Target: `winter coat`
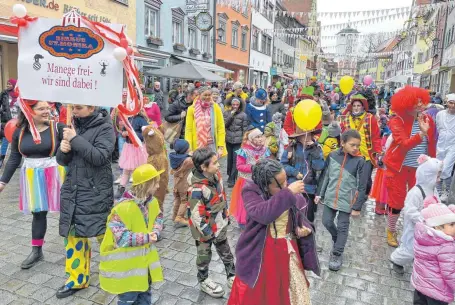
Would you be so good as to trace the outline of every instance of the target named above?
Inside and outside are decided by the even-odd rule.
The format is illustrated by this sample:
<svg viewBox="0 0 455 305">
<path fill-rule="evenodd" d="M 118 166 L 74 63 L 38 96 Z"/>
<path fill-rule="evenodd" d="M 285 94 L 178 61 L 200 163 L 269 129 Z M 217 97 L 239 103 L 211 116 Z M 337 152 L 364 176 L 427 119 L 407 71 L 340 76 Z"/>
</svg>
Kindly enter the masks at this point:
<svg viewBox="0 0 455 305">
<path fill-rule="evenodd" d="M 185 132 L 185 128 L 186 122 L 185 118 L 181 118 L 181 114 L 183 111 L 187 111 L 188 107 L 192 105 L 186 102 L 186 98 L 185 95 L 181 95 L 181 96 L 169 106 L 168 111 L 165 117 L 165 120 L 170 123 L 176 123 L 180 121 L 182 121 L 182 125 L 180 138 L 184 139 Z"/>
<path fill-rule="evenodd" d="M 0 121 L 1 123 L 5 123 L 9 121 L 12 117 L 10 108 L 9 97 L 9 93 L 5 90 L 0 93 Z"/>
<path fill-rule="evenodd" d="M 425 198 L 432 197 L 434 196 L 437 202 L 439 200 L 437 192 L 435 189 L 439 172 L 442 167 L 442 161 L 432 158 L 423 163 L 417 168 L 416 175 L 416 185 L 408 193 L 405 200 L 404 208 L 402 213 L 404 217 L 403 230 L 400 245 L 391 255 L 391 260 L 396 264 L 403 266 L 409 264 L 411 264 L 414 257 L 414 228 L 417 222 L 422 220 L 420 213 L 424 206 L 424 202 Z M 419 186 L 422 188 L 424 195 L 419 188 Z"/>
<path fill-rule="evenodd" d="M 281 162 L 284 166 L 288 179 L 288 184 L 295 182 L 297 180 L 296 176 L 300 173 L 305 177 L 304 181 L 305 185 L 305 192 L 311 194 L 315 194 L 317 187 L 320 173 L 324 169 L 325 163 L 321 147 L 316 143 L 305 149 L 301 143 L 297 142 L 282 153 Z"/>
<path fill-rule="evenodd" d="M 254 101 L 251 101 L 246 107 L 245 113 L 246 113 L 249 121 L 252 126 L 259 129 L 263 132 L 264 132 L 265 126 L 270 122 L 272 122 L 272 116 L 267 106 L 263 105 L 259 106 L 257 104 L 256 106 Z"/>
<path fill-rule="evenodd" d="M 111 165 L 111 156 L 114 150 L 115 140 L 114 129 L 107 111 L 103 110 L 87 118 L 75 119 L 74 125 L 77 135 L 71 140 L 71 152 L 63 153 L 59 148 L 57 152 L 57 160 L 60 165 L 67 167 L 67 173 L 66 178 L 61 188 L 61 203 L 59 227 L 59 235 L 67 237 L 71 226 L 74 225 L 76 237 L 94 237 L 104 234 L 107 218 L 113 205 L 113 175 Z"/>
<path fill-rule="evenodd" d="M 236 275 L 245 283 L 250 287 L 254 287 L 260 272 L 262 262 L 264 246 L 269 226 L 280 216 L 286 211 L 294 207 L 301 211 L 306 209 L 306 202 L 302 195 L 294 195 L 289 189 L 285 188 L 267 200 L 259 187 L 250 180 L 246 180 L 242 193 L 242 197 L 244 201 L 244 206 L 247 212 L 247 220 L 246 227 L 239 239 L 236 249 Z M 300 254 L 304 253 L 305 259 L 303 265 L 306 270 L 312 270 L 316 275 L 320 273 L 317 255 L 315 251 L 316 245 L 307 239 L 301 237 L 299 245 L 299 250 Z M 298 213 L 297 222 L 300 226 L 310 227 L 309 223 L 303 216 L 304 213 Z"/>
<path fill-rule="evenodd" d="M 144 139 L 142 132 L 142 127 L 145 126 L 149 125 L 148 121 L 143 117 L 141 115 L 137 115 L 129 119 L 130 123 L 134 131 L 138 137 L 143 143 Z M 127 142 L 130 143 L 132 142 L 127 137 Z"/>
<path fill-rule="evenodd" d="M 190 185 L 188 192 L 188 207 L 189 225 L 192 236 L 196 241 L 205 242 L 219 236 L 220 232 L 228 226 L 229 222 L 229 218 L 227 214 L 227 200 L 223 185 L 221 174 L 219 172 L 210 179 L 206 177 L 200 172 L 194 169 L 188 178 Z"/>
<path fill-rule="evenodd" d="M 270 102 L 272 103 L 268 105 L 267 108 L 269 111 L 271 116 L 273 117 L 274 114 L 279 112 L 280 113 L 281 113 L 283 118 L 284 117 L 286 116 L 286 110 L 284 104 L 280 101 L 276 101 L 274 102 Z"/>
<path fill-rule="evenodd" d="M 427 296 L 450 304 L 454 300 L 455 282 L 455 242 L 454 238 L 445 234 L 441 231 L 436 230 L 427 226 L 423 222 L 418 222 L 415 228 L 415 256 L 413 272 L 411 278 L 411 282 L 415 289 Z"/>
<path fill-rule="evenodd" d="M 188 182 L 188 176 L 194 167 L 194 165 L 191 157 L 187 157 L 177 169 L 171 169 L 171 173 L 174 177 L 174 194 L 179 194 L 182 202 L 187 201 L 187 197 L 189 185 Z M 169 158 L 172 158 L 171 154 Z"/>
<path fill-rule="evenodd" d="M 149 120 L 152 121 L 156 122 L 157 126 L 161 126 L 162 122 L 161 117 L 161 112 L 159 107 L 157 103 L 156 103 L 153 102 L 148 105 L 144 106 L 144 109 L 146 113 Z"/>
<path fill-rule="evenodd" d="M 353 210 L 360 211 L 365 200 L 366 184 L 368 180 L 363 170 L 365 162 L 364 158 L 360 156 L 353 156 L 343 152 L 342 147 L 334 152 L 330 153 L 326 161 L 327 163 L 323 175 L 322 183 L 320 185 L 320 189 L 316 192 L 321 198 L 325 205 L 333 209 L 349 213 Z"/>
<path fill-rule="evenodd" d="M 213 118 L 211 123 L 212 129 L 211 131 L 216 147 L 223 147 L 223 152 L 222 157 L 226 156 L 227 154 L 225 136 L 226 138 L 226 132 L 223 115 L 221 108 L 215 103 L 212 105 L 213 109 Z M 185 136 L 185 140 L 187 140 L 190 145 L 190 150 L 194 151 L 198 149 L 197 140 L 197 131 L 195 115 L 195 111 L 194 104 L 188 108 L 186 117 Z"/>
<path fill-rule="evenodd" d="M 160 91 L 155 91 L 154 88 L 151 92 L 151 95 L 153 95 L 153 97 L 152 101 L 157 103 L 160 109 L 160 111 L 164 111 L 165 109 L 165 102 L 164 95 L 163 91 L 159 90 Z"/>
<path fill-rule="evenodd" d="M 392 134 L 393 140 L 389 148 L 386 152 L 382 161 L 388 169 L 397 172 L 401 172 L 402 166 L 408 152 L 423 141 L 419 133 L 411 137 L 411 134 L 414 120 L 414 116 L 410 115 L 401 115 L 403 116 L 394 115 L 389 119 L 389 124 Z M 435 131 L 435 124 L 430 116 L 426 115 L 430 124 L 427 137 L 428 141 L 428 155 L 434 158 L 436 155 L 436 140 L 434 135 Z"/>
<path fill-rule="evenodd" d="M 226 132 L 226 142 L 232 144 L 241 144 L 243 140 L 243 136 L 247 130 L 249 123 L 248 118 L 246 114 L 243 110 L 243 103 L 241 103 L 240 110 L 233 114 L 229 111 L 225 111 L 223 114 L 225 124 Z"/>
</svg>

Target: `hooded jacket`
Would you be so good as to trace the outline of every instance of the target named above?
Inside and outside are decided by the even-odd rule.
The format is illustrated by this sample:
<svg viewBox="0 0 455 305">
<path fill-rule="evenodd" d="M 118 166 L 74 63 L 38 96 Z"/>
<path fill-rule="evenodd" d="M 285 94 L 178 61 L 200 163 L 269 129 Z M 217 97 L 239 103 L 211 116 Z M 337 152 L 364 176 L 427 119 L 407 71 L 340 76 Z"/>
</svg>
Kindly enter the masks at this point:
<svg viewBox="0 0 455 305">
<path fill-rule="evenodd" d="M 239 110 L 233 114 L 227 109 L 223 114 L 225 124 L 226 132 L 226 142 L 232 144 L 241 144 L 243 140 L 243 135 L 247 130 L 249 125 L 249 121 L 247 116 L 244 111 L 245 103 L 241 101 Z M 231 108 L 231 104 L 229 102 L 226 106 Z"/>
<path fill-rule="evenodd" d="M 9 97 L 9 92 L 6 90 L 5 90 L 0 93 L 0 119 L 1 123 L 5 123 L 9 121 L 12 117 L 10 108 Z"/>
<path fill-rule="evenodd" d="M 454 300 L 455 282 L 455 241 L 453 237 L 447 235 L 442 232 L 426 226 L 423 222 L 418 222 L 415 227 L 415 256 L 413 272 L 411 278 L 411 282 L 415 289 L 425 295 L 437 300 L 450 303 Z"/>
<path fill-rule="evenodd" d="M 365 176 L 363 167 L 365 163 L 364 158 L 360 156 L 353 156 L 344 152 L 341 148 L 329 154 L 323 176 L 322 182 L 317 193 L 321 198 L 325 205 L 333 209 L 348 213 L 351 213 L 352 210 L 360 211 L 365 200 L 366 185 L 368 178 Z"/>
<path fill-rule="evenodd" d="M 113 175 L 111 165 L 111 155 L 114 150 L 115 140 L 114 129 L 109 116 L 104 109 L 86 118 L 77 118 L 74 123 L 77 135 L 71 140 L 71 152 L 63 153 L 59 147 L 56 158 L 59 164 L 68 168 L 66 178 L 61 188 L 61 204 L 59 226 L 59 232 L 62 237 L 67 237 L 72 224 L 75 228 L 75 236 L 80 237 L 94 237 L 104 234 L 107 218 L 113 205 Z"/>
<path fill-rule="evenodd" d="M 420 213 L 424 206 L 424 200 L 426 198 L 435 196 L 437 201 L 439 199 L 437 192 L 435 189 L 439 172 L 442 168 L 442 163 L 439 159 L 431 158 L 418 166 L 416 173 L 416 185 L 408 193 L 405 200 L 405 205 L 403 211 L 404 218 L 403 231 L 399 247 L 392 253 L 391 260 L 396 264 L 403 266 L 412 263 L 414 256 L 414 230 L 416 223 L 422 220 Z M 420 186 L 425 194 L 425 198 L 424 197 L 418 186 Z"/>
</svg>

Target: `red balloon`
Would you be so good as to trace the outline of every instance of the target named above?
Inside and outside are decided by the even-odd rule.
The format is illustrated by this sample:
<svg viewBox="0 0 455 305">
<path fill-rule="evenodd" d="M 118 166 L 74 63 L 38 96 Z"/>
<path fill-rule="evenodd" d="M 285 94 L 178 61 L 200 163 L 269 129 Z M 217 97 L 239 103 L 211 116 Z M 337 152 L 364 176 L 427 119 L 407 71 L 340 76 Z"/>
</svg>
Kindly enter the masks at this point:
<svg viewBox="0 0 455 305">
<path fill-rule="evenodd" d="M 17 119 L 10 119 L 6 124 L 4 128 L 4 135 L 8 141 L 9 142 L 11 143 L 12 141 L 13 135 L 15 131 L 17 128 L 16 124 L 18 123 Z"/>
</svg>

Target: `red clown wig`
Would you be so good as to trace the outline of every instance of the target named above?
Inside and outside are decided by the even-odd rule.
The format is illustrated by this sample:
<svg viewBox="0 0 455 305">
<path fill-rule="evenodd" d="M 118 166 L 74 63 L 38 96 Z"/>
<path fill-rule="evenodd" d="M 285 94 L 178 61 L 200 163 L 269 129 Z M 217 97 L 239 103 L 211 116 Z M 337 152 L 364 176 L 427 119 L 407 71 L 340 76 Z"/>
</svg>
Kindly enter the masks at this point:
<svg viewBox="0 0 455 305">
<path fill-rule="evenodd" d="M 427 90 L 418 87 L 406 86 L 393 95 L 391 99 L 391 110 L 395 113 L 401 115 L 405 115 L 414 109 L 420 100 L 423 105 L 428 105 L 430 102 L 430 96 Z"/>
</svg>

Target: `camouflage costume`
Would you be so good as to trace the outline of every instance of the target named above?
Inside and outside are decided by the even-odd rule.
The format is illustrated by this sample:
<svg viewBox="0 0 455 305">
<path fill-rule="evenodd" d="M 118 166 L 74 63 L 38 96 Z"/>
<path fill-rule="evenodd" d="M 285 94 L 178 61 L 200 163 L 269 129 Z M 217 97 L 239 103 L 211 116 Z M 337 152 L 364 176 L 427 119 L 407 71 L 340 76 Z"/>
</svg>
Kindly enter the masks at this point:
<svg viewBox="0 0 455 305">
<path fill-rule="evenodd" d="M 234 258 L 227 240 L 227 227 L 229 223 L 229 219 L 227 215 L 227 208 L 226 195 L 224 191 L 222 179 L 220 173 L 209 179 L 195 169 L 188 179 L 191 181 L 188 193 L 188 217 L 190 229 L 197 248 L 197 255 L 198 281 L 201 282 L 208 278 L 209 266 L 212 255 L 211 247 L 214 243 L 217 252 L 225 266 L 227 279 L 235 275 Z"/>
</svg>

